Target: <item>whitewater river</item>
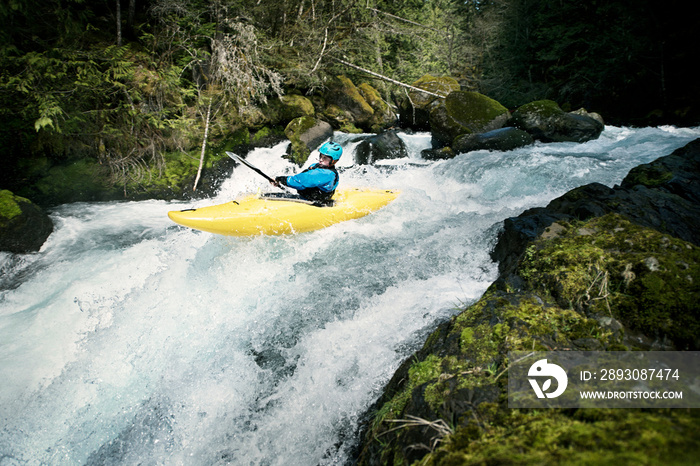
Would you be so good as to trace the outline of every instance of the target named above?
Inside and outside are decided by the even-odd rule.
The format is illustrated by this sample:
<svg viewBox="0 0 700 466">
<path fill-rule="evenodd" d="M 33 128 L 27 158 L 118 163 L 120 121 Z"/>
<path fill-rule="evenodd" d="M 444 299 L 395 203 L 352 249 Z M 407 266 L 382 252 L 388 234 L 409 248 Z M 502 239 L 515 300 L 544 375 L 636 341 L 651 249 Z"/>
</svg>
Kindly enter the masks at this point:
<svg viewBox="0 0 700 466">
<path fill-rule="evenodd" d="M 215 199 L 187 202 L 145 201 L 62 205 L 51 212 L 56 229 L 38 254 L 0 256 L 0 465 L 154 464 L 159 465 L 314 465 L 351 463 L 361 418 L 401 362 L 416 350 L 434 327 L 480 297 L 496 276 L 497 266 L 488 256 L 504 219 L 533 206 L 542 206 L 571 189 L 590 182 L 617 185 L 632 167 L 664 156 L 700 136 L 700 129 L 608 127 L 599 139 L 585 144 L 540 144 L 508 152 L 471 152 L 447 161 L 422 162 L 419 153 L 429 145 L 429 134 L 403 135 L 411 157 L 374 167 L 353 165 L 354 140 L 342 133 L 335 138 L 345 146 L 340 186 L 369 186 L 402 190 L 399 199 L 372 215 L 314 232 L 284 237 L 228 238 L 182 228 L 169 221 L 167 211 L 225 202 L 245 192 L 275 189 L 246 167 L 236 168 Z M 272 175 L 295 171 L 281 156 L 285 145 L 250 153 L 249 160 Z"/>
</svg>

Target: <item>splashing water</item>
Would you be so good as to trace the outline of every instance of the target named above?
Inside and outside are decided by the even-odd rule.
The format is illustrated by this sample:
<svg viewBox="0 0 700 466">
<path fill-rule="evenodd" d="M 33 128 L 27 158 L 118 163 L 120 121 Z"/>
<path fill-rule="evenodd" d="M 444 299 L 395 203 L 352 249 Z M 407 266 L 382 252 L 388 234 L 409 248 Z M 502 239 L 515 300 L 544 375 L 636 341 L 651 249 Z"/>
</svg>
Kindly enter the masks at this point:
<svg viewBox="0 0 700 466">
<path fill-rule="evenodd" d="M 356 135 L 336 134 L 347 151 L 341 165 L 341 186 L 370 186 L 402 190 L 401 196 L 390 205 L 369 216 L 310 233 L 280 237 L 227 238 L 182 228 L 169 221 L 166 211 L 224 202 L 245 192 L 273 190 L 265 180 L 243 166 L 236 169 L 216 198 L 192 203 L 153 201 L 63 205 L 51 212 L 56 229 L 39 253 L 27 255 L 0 254 L 0 465 L 39 464 L 190 464 L 312 465 L 350 463 L 360 420 L 401 362 L 417 349 L 435 326 L 478 298 L 496 277 L 497 266 L 488 257 L 503 220 L 589 182 L 617 185 L 631 168 L 672 152 L 700 135 L 700 128 L 681 129 L 670 127 L 636 129 L 608 127 L 598 140 L 585 143 L 538 144 L 509 152 L 471 152 L 446 161 L 428 163 L 420 160 L 420 150 L 429 147 L 430 134 L 403 135 L 410 157 L 373 166 L 355 166 L 351 157 Z M 283 157 L 284 145 L 252 152 L 248 160 L 273 175 L 296 171 Z"/>
</svg>

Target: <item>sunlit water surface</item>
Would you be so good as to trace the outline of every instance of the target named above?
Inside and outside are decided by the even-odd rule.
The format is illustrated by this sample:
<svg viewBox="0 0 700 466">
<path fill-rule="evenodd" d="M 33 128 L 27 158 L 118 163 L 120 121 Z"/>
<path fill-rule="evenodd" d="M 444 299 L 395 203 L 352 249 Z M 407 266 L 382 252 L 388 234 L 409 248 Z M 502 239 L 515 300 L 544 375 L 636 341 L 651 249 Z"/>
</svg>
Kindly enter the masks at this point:
<svg viewBox="0 0 700 466">
<path fill-rule="evenodd" d="M 401 362 L 420 346 L 431 329 L 480 297 L 496 277 L 497 265 L 488 257 L 503 220 L 533 206 L 542 206 L 574 187 L 596 181 L 613 187 L 635 166 L 667 154 L 700 136 L 700 128 L 607 128 L 599 139 L 583 144 L 540 144 L 508 152 L 471 152 L 447 161 L 424 162 L 419 151 L 430 146 L 429 134 L 403 135 L 411 156 L 375 166 L 354 166 L 355 136 L 336 134 L 347 150 L 341 165 L 341 186 L 369 186 L 402 190 L 399 199 L 372 215 L 310 233 L 281 237 L 228 238 L 182 228 L 169 221 L 167 211 L 225 202 L 243 193 L 273 190 L 266 181 L 245 167 L 236 168 L 215 199 L 186 202 L 146 201 L 63 205 L 51 212 L 56 229 L 38 254 L 0 256 L 0 465 L 44 464 L 285 465 L 343 464 L 351 462 L 361 419 Z M 272 175 L 296 171 L 283 157 L 284 145 L 249 153 L 249 160 Z"/>
</svg>

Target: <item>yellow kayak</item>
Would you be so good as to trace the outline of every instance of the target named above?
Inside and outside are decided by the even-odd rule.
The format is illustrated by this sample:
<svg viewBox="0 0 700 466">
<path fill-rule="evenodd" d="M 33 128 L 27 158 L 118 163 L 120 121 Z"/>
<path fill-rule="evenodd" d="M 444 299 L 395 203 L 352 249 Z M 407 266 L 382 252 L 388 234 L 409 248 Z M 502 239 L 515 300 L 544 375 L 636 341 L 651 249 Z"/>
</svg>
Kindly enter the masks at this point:
<svg viewBox="0 0 700 466">
<path fill-rule="evenodd" d="M 199 230 L 217 234 L 232 236 L 277 235 L 306 232 L 324 228 L 336 223 L 365 216 L 385 206 L 396 198 L 400 192 L 394 190 L 364 189 L 356 188 L 336 191 L 332 206 L 319 206 L 282 197 L 278 198 L 251 195 L 247 197 L 222 204 L 200 208 L 168 212 L 169 218 L 180 225 Z"/>
</svg>

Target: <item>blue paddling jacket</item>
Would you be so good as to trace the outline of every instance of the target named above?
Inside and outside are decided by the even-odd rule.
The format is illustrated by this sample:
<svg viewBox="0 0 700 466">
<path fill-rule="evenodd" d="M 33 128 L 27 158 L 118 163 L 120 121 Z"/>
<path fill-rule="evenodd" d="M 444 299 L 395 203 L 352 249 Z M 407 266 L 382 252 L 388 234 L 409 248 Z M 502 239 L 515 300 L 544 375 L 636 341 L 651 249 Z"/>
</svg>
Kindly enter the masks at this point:
<svg viewBox="0 0 700 466">
<path fill-rule="evenodd" d="M 292 188 L 296 189 L 301 197 L 313 201 L 329 201 L 335 192 L 339 182 L 339 175 L 337 171 L 334 167 L 319 167 L 318 164 L 313 164 L 307 169 L 297 175 L 277 177 L 275 181 Z"/>
</svg>

